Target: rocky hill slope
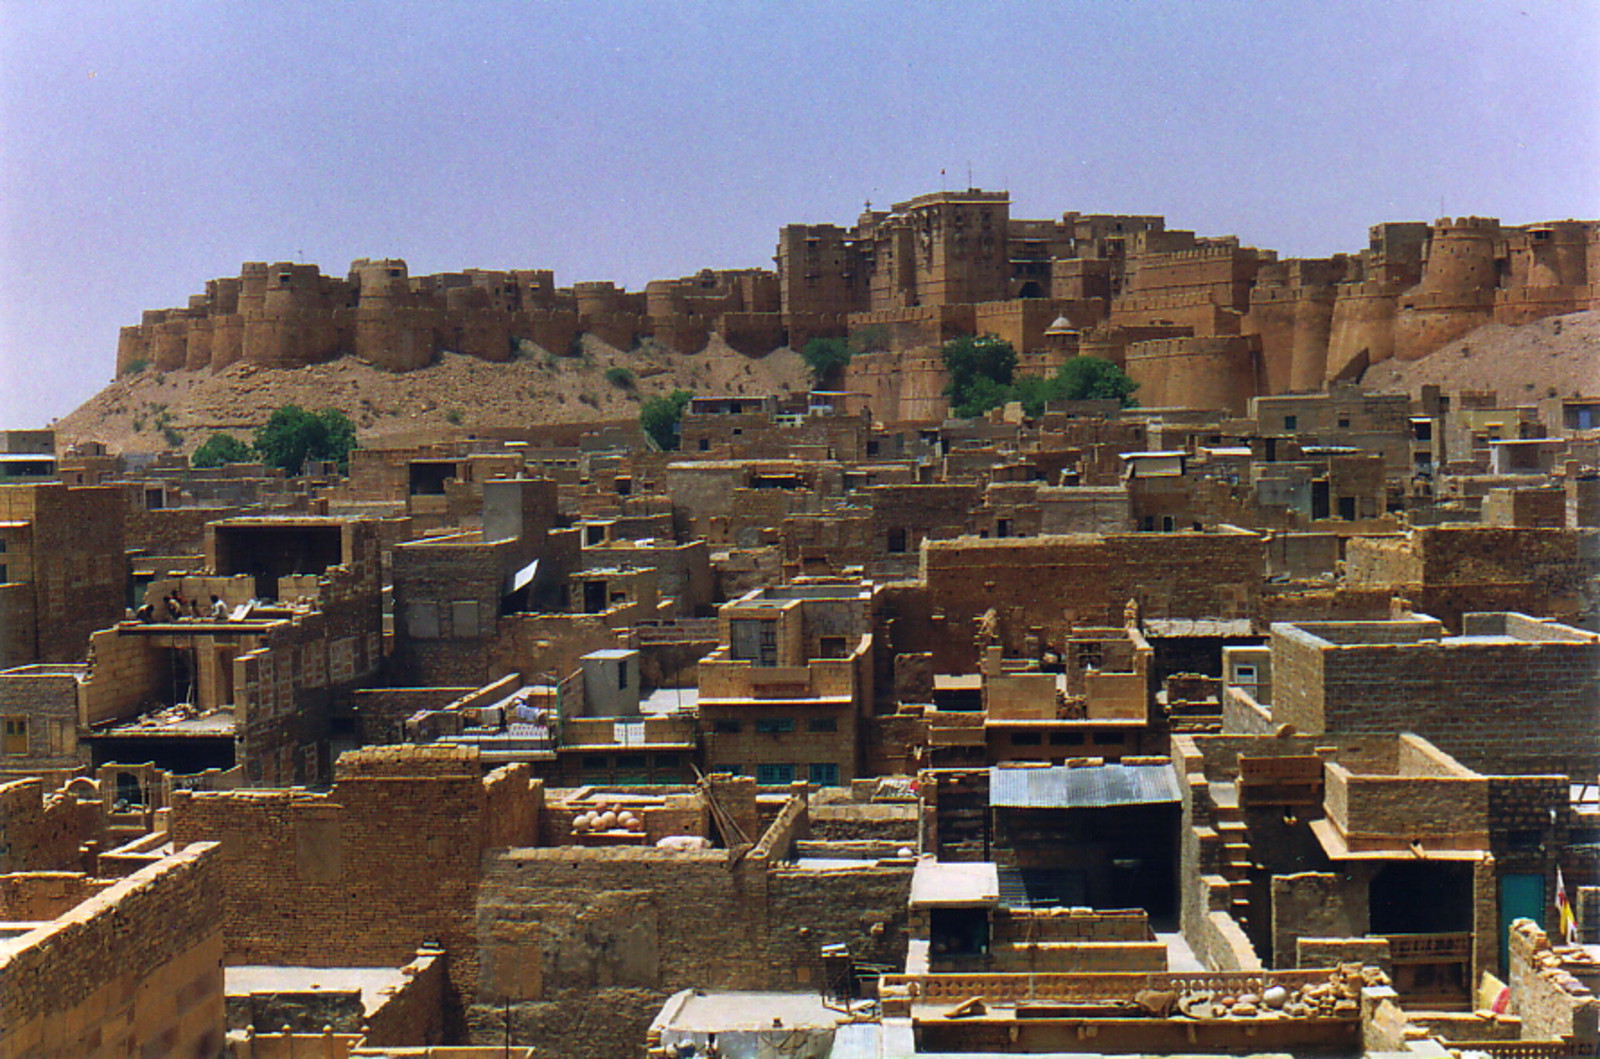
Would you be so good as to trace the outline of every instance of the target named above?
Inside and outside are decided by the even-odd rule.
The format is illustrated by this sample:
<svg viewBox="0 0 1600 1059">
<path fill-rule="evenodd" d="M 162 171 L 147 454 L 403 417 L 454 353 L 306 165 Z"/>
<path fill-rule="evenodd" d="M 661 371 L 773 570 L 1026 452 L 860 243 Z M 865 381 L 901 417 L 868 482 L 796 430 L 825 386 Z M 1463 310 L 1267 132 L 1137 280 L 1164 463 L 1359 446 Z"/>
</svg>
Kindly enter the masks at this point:
<svg viewBox="0 0 1600 1059">
<path fill-rule="evenodd" d="M 1424 384 L 1435 383 L 1447 394 L 1463 391 L 1495 391 L 1503 404 L 1524 404 L 1549 397 L 1600 394 L 1600 311 L 1589 311 L 1542 319 L 1516 327 L 1489 323 L 1417 361 L 1384 361 L 1369 369 L 1360 382 L 1366 389 L 1384 392 L 1404 392 L 1416 396 Z"/>
<path fill-rule="evenodd" d="M 647 342 L 634 351 L 620 351 L 586 336 L 579 356 L 555 356 L 532 346 L 510 363 L 494 363 L 446 352 L 431 366 L 403 374 L 384 372 L 352 357 L 293 370 L 271 370 L 237 362 L 221 371 L 143 371 L 120 378 L 55 424 L 60 444 L 92 439 L 120 452 L 190 451 L 219 431 L 247 440 L 277 407 L 293 403 L 309 409 L 336 407 L 350 416 L 365 444 L 424 428 L 516 427 L 539 423 L 634 419 L 643 400 L 678 389 L 717 394 L 782 394 L 806 388 L 808 375 L 800 356 L 785 349 L 757 358 L 747 357 L 715 340 L 703 353 L 675 354 Z"/>
</svg>

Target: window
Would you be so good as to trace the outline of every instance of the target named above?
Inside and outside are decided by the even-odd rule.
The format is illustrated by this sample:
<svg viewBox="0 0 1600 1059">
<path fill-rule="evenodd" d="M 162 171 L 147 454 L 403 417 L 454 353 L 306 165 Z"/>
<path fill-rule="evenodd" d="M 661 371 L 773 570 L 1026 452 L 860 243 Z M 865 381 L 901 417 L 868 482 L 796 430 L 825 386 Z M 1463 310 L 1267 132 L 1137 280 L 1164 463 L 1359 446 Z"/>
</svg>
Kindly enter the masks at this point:
<svg viewBox="0 0 1600 1059">
<path fill-rule="evenodd" d="M 791 764 L 758 764 L 756 770 L 756 777 L 758 785 L 779 785 L 793 783 L 795 774 L 795 766 Z"/>
<path fill-rule="evenodd" d="M 1119 746 L 1123 744 L 1125 740 L 1125 735 L 1121 732 L 1099 732 L 1094 734 L 1093 741 L 1094 745 L 1101 746 Z"/>
<path fill-rule="evenodd" d="M 703 437 L 698 440 L 698 450 L 704 452 L 710 450 L 710 439 Z"/>
<path fill-rule="evenodd" d="M 776 621 L 757 619 L 735 619 L 730 622 L 730 647 L 733 660 L 751 662 L 759 666 L 776 666 L 777 636 Z"/>
<path fill-rule="evenodd" d="M 818 642 L 818 657 L 822 659 L 838 659 L 847 657 L 847 638 L 843 636 L 821 636 Z"/>
<path fill-rule="evenodd" d="M 654 758 L 654 767 L 661 769 L 676 769 L 679 765 L 679 756 L 675 754 L 656 754 Z"/>
<path fill-rule="evenodd" d="M 1041 732 L 1026 732 L 1020 731 L 1011 733 L 1010 744 L 1014 747 L 1034 747 L 1041 746 L 1043 742 Z"/>
<path fill-rule="evenodd" d="M 604 769 L 608 767 L 608 759 L 606 755 L 587 755 L 582 758 L 582 767 L 586 769 Z"/>
<path fill-rule="evenodd" d="M 829 733 L 837 731 L 837 722 L 835 718 L 813 718 L 808 721 L 807 728 L 809 732 L 818 733 Z"/>
<path fill-rule="evenodd" d="M 794 731 L 795 725 L 793 718 L 761 718 L 756 721 L 756 729 L 757 733 L 772 734 L 788 733 Z"/>
<path fill-rule="evenodd" d="M 1296 430 L 1298 425 L 1298 417 L 1295 415 L 1286 415 L 1284 418 L 1284 429 L 1289 431 Z"/>
<path fill-rule="evenodd" d="M 1234 668 L 1234 683 L 1241 686 L 1254 687 L 1257 683 L 1257 667 L 1253 664 L 1237 664 Z"/>
<path fill-rule="evenodd" d="M 714 721 L 714 732 L 717 734 L 739 734 L 743 728 L 738 720 L 729 720 L 723 719 Z"/>
<path fill-rule="evenodd" d="M 629 686 L 628 663 L 626 659 L 622 659 L 619 663 L 618 668 L 618 690 L 623 691 L 627 690 Z"/>
<path fill-rule="evenodd" d="M 3 719 L 3 733 L 0 733 L 0 752 L 7 756 L 23 756 L 29 753 L 28 732 L 28 718 L 24 716 L 8 716 Z"/>
<path fill-rule="evenodd" d="M 1095 642 L 1084 642 L 1076 645 L 1077 664 L 1080 669 L 1097 669 L 1103 667 L 1103 651 L 1102 644 Z"/>
<path fill-rule="evenodd" d="M 1080 732 L 1052 732 L 1049 736 L 1049 744 L 1053 746 L 1082 746 L 1085 736 Z"/>
<path fill-rule="evenodd" d="M 819 762 L 810 764 L 808 777 L 810 782 L 818 786 L 837 786 L 839 781 L 838 766 L 834 763 L 827 763 Z"/>
<path fill-rule="evenodd" d="M 886 550 L 890 553 L 905 553 L 907 549 L 907 534 L 905 528 L 892 528 L 887 532 Z"/>
<path fill-rule="evenodd" d="M 646 767 L 646 757 L 642 754 L 620 754 L 617 758 L 617 767 L 620 769 L 642 769 Z"/>
<path fill-rule="evenodd" d="M 1338 419 L 1338 428 L 1346 428 L 1346 429 L 1350 427 L 1350 419 L 1342 417 Z"/>
</svg>

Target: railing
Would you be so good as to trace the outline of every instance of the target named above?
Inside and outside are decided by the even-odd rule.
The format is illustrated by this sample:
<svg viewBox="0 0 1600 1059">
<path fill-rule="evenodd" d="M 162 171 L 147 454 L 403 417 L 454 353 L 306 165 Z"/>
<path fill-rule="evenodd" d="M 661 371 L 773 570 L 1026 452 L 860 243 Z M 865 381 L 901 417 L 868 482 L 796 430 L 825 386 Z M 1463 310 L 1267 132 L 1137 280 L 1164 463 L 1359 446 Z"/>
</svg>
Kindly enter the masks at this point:
<svg viewBox="0 0 1600 1059">
<path fill-rule="evenodd" d="M 1472 943 L 1471 933 L 1438 933 L 1434 934 L 1405 934 L 1384 936 L 1390 947 L 1390 955 L 1392 963 L 1464 963 L 1470 959 Z"/>
<path fill-rule="evenodd" d="M 932 1001 L 959 1001 L 976 995 L 991 1003 L 1010 1004 L 1030 1000 L 1132 999 L 1142 990 L 1184 993 L 1207 992 L 1218 994 L 1259 993 L 1275 984 L 1290 989 L 1329 982 L 1330 970 L 1278 971 L 1261 972 L 1142 973 L 1138 972 L 887 975 L 882 981 L 886 989 L 914 987 L 917 998 Z"/>
<path fill-rule="evenodd" d="M 1464 1040 L 1443 1042 L 1452 1053 L 1479 1052 L 1501 1059 L 1589 1059 L 1597 1054 L 1595 1044 L 1575 1039 L 1559 1039 L 1555 1040 L 1486 1040 L 1478 1041 Z"/>
</svg>

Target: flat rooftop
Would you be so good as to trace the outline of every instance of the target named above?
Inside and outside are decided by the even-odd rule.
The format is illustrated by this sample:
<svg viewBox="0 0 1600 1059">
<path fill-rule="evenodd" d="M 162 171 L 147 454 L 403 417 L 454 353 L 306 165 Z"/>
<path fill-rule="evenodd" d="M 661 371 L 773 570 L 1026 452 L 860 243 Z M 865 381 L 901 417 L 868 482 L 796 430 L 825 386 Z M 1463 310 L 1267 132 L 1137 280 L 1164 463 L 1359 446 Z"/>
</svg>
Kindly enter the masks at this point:
<svg viewBox="0 0 1600 1059">
<path fill-rule="evenodd" d="M 998 905 L 1000 889 L 998 867 L 994 862 L 944 862 L 926 858 L 918 860 L 913 871 L 909 901 L 913 907 L 980 907 Z"/>
<path fill-rule="evenodd" d="M 224 966 L 224 993 L 228 996 L 247 996 L 254 993 L 337 993 L 360 992 L 365 1016 L 373 1014 L 388 1000 L 389 995 L 400 990 L 408 980 L 399 967 L 310 967 L 255 965 Z"/>
<path fill-rule="evenodd" d="M 738 992 L 715 992 L 684 991 L 669 999 L 655 1023 L 665 1032 L 700 1034 L 772 1030 L 779 1019 L 783 1029 L 831 1029 L 847 1018 L 843 1012 L 825 1007 L 817 993 Z"/>
</svg>

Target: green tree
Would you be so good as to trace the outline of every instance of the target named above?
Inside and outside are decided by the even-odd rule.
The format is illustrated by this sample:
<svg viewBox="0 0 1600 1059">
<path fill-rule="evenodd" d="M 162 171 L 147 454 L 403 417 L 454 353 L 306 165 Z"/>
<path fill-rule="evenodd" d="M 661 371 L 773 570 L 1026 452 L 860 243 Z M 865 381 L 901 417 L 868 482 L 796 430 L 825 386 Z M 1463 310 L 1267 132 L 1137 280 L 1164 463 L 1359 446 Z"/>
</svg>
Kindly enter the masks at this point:
<svg viewBox="0 0 1600 1059">
<path fill-rule="evenodd" d="M 1055 378 L 1058 390 L 1056 399 L 1076 400 L 1099 399 L 1116 399 L 1126 408 L 1135 404 L 1132 396 L 1139 386 L 1111 361 L 1089 356 L 1078 356 L 1069 359 L 1058 369 Z"/>
<path fill-rule="evenodd" d="M 335 460 L 342 470 L 348 467 L 348 453 L 356 447 L 355 426 L 343 412 L 332 408 L 309 412 L 295 405 L 285 405 L 276 410 L 255 435 L 255 452 L 267 465 L 280 468 L 290 475 L 299 474 L 307 460 Z"/>
<path fill-rule="evenodd" d="M 674 390 L 671 394 L 652 398 L 642 405 L 639 419 L 641 428 L 664 452 L 678 449 L 680 427 L 683 414 L 693 396 L 691 392 L 683 390 Z"/>
<path fill-rule="evenodd" d="M 1010 399 L 1010 389 L 1018 358 L 1014 348 L 1007 342 L 992 335 L 978 336 L 960 336 L 945 343 L 940 351 L 950 382 L 944 392 L 949 399 L 955 415 L 965 418 L 980 415 Z"/>
<path fill-rule="evenodd" d="M 838 379 L 843 369 L 849 362 L 852 356 L 852 350 L 849 342 L 841 338 L 812 338 L 803 348 L 800 355 L 811 371 L 814 384 L 819 387 Z"/>
<path fill-rule="evenodd" d="M 222 466 L 226 464 L 246 462 L 252 459 L 253 453 L 248 444 L 226 433 L 218 433 L 196 448 L 191 457 L 191 466 L 198 468 L 208 468 Z"/>
</svg>

